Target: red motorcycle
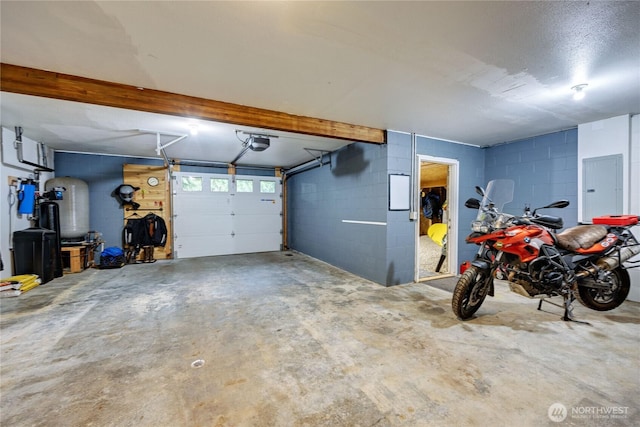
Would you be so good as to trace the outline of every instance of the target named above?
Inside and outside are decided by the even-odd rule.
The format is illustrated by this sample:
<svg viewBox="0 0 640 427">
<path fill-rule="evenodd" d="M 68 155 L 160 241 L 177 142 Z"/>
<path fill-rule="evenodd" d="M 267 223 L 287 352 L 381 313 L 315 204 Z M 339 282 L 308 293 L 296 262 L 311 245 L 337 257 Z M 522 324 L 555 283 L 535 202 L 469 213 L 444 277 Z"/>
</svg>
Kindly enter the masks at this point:
<svg viewBox="0 0 640 427">
<path fill-rule="evenodd" d="M 569 201 L 558 201 L 532 211 L 527 207 L 523 216 L 515 216 L 502 212 L 504 205 L 512 200 L 513 180 L 494 180 L 489 183 L 486 190 L 476 187 L 483 200 L 468 199 L 465 206 L 479 209 L 477 218 L 472 224 L 472 233 L 466 238 L 467 242 L 479 245 L 479 250 L 470 265 L 462 274 L 454 290 L 452 301 L 453 311 L 460 320 L 470 319 L 483 303 L 487 295 L 494 296 L 494 278 L 507 281 L 512 291 L 530 298 L 563 296 L 564 320 L 574 320 L 572 314 L 572 303 L 576 299 L 586 307 L 599 311 L 611 310 L 619 306 L 627 297 L 630 287 L 630 279 L 624 263 L 636 264 L 640 261 L 628 261 L 640 252 L 640 245 L 630 229 L 640 220 L 639 216 L 631 215 L 609 216 L 594 218 L 592 225 L 579 225 L 555 234 L 563 225 L 562 218 L 537 213 L 538 209 L 568 207 Z"/>
</svg>

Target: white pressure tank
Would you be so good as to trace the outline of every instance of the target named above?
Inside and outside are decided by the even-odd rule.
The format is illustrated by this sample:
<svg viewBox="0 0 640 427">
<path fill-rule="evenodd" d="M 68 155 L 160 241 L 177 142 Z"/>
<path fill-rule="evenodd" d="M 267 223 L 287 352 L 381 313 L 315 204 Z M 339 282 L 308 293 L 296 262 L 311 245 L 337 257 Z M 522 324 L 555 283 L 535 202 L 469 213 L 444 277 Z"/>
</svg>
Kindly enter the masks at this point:
<svg viewBox="0 0 640 427">
<path fill-rule="evenodd" d="M 57 177 L 46 181 L 44 190 L 49 191 L 55 188 L 64 187 L 63 199 L 54 201 L 59 205 L 60 215 L 60 234 L 62 239 L 73 240 L 82 240 L 90 230 L 89 223 L 89 193 L 87 183 L 79 179 L 70 177 Z"/>
</svg>

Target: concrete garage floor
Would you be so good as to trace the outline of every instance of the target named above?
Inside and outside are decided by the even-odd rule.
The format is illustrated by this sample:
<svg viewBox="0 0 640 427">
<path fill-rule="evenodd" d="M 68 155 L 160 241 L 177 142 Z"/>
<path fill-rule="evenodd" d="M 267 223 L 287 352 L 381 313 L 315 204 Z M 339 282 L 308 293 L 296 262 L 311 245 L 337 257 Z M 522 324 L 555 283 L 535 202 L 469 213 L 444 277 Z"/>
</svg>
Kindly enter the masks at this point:
<svg viewBox="0 0 640 427">
<path fill-rule="evenodd" d="M 455 319 L 450 308 L 451 292 L 423 283 L 385 288 L 298 253 L 271 253 L 169 261 L 129 266 L 116 270 L 90 270 L 56 279 L 15 299 L 1 299 L 1 425 L 12 426 L 532 426 L 559 425 L 584 426 L 640 425 L 640 324 L 640 304 L 628 302 L 613 312 L 600 313 L 577 306 L 575 314 L 593 326 L 562 322 L 560 309 L 547 304 L 538 312 L 536 302 L 509 292 L 499 284 L 496 297 L 485 302 L 475 319 L 463 323 Z M 551 405 L 561 402 L 567 410 L 566 420 L 558 425 L 547 414 Z M 197 360 L 205 361 L 201 367 L 191 367 Z"/>
</svg>

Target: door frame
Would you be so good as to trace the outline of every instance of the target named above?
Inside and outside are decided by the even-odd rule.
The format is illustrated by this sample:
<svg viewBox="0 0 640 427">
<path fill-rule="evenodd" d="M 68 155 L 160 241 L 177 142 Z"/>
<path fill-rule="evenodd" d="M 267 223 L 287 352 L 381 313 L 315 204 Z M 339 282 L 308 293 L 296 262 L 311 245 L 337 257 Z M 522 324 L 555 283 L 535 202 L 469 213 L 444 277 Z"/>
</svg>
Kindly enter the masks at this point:
<svg viewBox="0 0 640 427">
<path fill-rule="evenodd" d="M 420 253 L 420 221 L 415 221 L 414 239 L 415 239 L 414 281 L 417 282 L 433 279 L 451 276 L 456 274 L 458 262 L 458 211 L 459 189 L 459 161 L 456 159 L 437 157 L 425 155 L 417 155 L 415 160 L 418 173 L 418 178 L 414 184 L 413 193 L 415 206 L 420 206 L 420 194 L 421 190 L 420 185 L 421 177 L 420 166 L 422 162 L 438 163 L 447 165 L 449 173 L 447 187 L 447 203 L 449 219 L 447 235 L 447 255 L 445 261 L 450 273 L 426 278 L 420 278 L 420 265 L 419 261 Z"/>
</svg>

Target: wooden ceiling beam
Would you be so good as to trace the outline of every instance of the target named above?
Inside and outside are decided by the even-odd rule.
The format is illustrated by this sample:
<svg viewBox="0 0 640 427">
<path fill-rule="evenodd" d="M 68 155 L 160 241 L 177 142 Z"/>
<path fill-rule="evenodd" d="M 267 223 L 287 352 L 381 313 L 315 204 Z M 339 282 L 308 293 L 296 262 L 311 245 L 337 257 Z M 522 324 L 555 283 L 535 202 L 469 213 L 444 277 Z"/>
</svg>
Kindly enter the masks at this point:
<svg viewBox="0 0 640 427">
<path fill-rule="evenodd" d="M 286 113 L 167 92 L 36 69 L 1 63 L 0 74 L 0 90 L 9 92 L 134 110 L 214 121 L 246 126 L 355 141 L 382 144 L 386 142 L 386 132 L 380 129 L 309 117 L 292 115 Z"/>
</svg>

